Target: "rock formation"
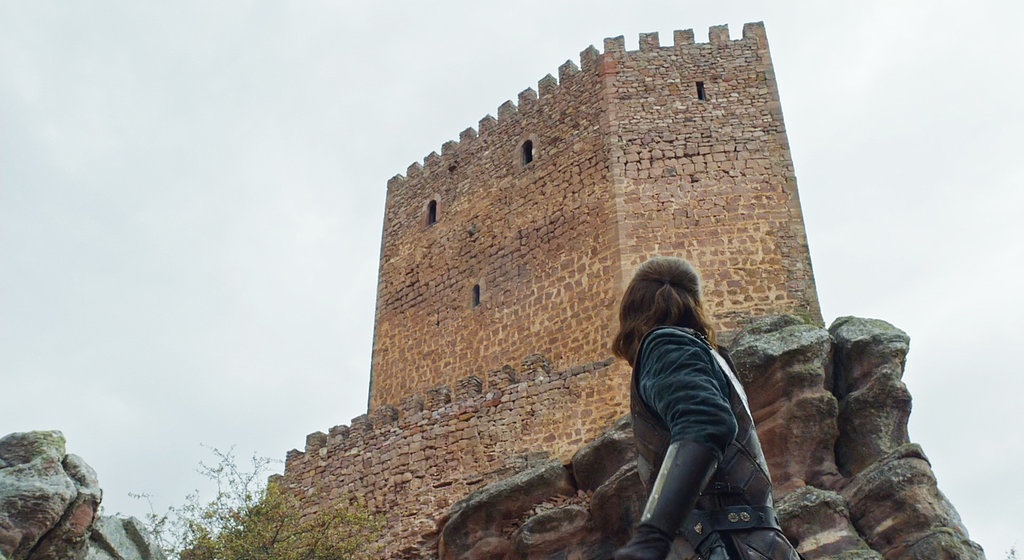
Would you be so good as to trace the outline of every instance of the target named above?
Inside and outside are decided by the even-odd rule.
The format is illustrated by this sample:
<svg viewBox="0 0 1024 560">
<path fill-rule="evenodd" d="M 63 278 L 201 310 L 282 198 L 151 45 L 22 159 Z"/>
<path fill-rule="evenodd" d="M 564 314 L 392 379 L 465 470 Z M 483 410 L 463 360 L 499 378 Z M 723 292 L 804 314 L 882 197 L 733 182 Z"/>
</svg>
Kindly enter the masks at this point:
<svg viewBox="0 0 1024 560">
<path fill-rule="evenodd" d="M 163 554 L 138 520 L 96 516 L 102 495 L 95 471 L 77 455 L 66 453 L 64 435 L 58 431 L 36 431 L 10 434 L 0 439 L 0 560 L 164 560 Z"/>
<path fill-rule="evenodd" d="M 901 378 L 910 341 L 906 334 L 884 321 L 842 317 L 827 330 L 789 315 L 754 321 L 734 337 L 728 347 L 746 389 L 776 489 L 777 509 L 785 532 L 806 559 L 887 560 L 985 559 L 981 547 L 971 541 L 954 508 L 938 489 L 929 462 L 919 446 L 909 442 L 907 427 L 911 398 Z M 575 454 L 570 464 L 549 463 L 486 486 L 454 505 L 438 524 L 438 556 L 444 560 L 572 558 L 610 558 L 613 549 L 625 542 L 642 509 L 645 493 L 636 472 L 631 429 L 627 418 Z"/>
<path fill-rule="evenodd" d="M 165 560 L 166 557 L 142 522 L 133 517 L 126 518 L 111 516 L 101 516 L 97 520 L 92 530 L 86 560 Z"/>
<path fill-rule="evenodd" d="M 0 440 L 0 555 L 7 558 L 36 560 L 80 557 L 87 545 L 89 531 L 94 521 L 102 494 L 94 471 L 78 456 L 66 453 L 64 436 L 56 431 L 9 434 Z"/>
<path fill-rule="evenodd" d="M 626 539 L 642 508 L 643 490 L 635 468 L 635 448 L 632 441 L 631 424 L 625 419 L 615 424 L 608 432 L 576 453 L 569 465 L 551 462 L 486 486 L 454 505 L 443 520 L 438 552 L 442 558 L 462 559 L 493 558 L 550 558 L 569 551 L 583 558 L 609 558 L 617 542 Z"/>
</svg>

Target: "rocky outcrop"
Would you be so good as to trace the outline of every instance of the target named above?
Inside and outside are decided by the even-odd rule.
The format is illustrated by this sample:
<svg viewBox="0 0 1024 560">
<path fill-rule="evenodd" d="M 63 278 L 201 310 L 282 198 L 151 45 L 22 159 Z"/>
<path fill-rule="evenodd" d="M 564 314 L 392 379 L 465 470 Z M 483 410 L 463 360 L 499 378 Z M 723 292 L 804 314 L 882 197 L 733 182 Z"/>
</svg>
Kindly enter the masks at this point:
<svg viewBox="0 0 1024 560">
<path fill-rule="evenodd" d="M 838 493 L 809 486 L 804 486 L 782 497 L 776 505 L 781 524 L 785 527 L 787 536 L 793 544 L 798 546 L 804 556 L 808 558 L 833 558 L 847 560 L 881 560 L 880 554 L 870 548 L 860 535 L 850 519 L 850 512 L 846 500 Z"/>
<path fill-rule="evenodd" d="M 66 453 L 64 436 L 59 431 L 12 433 L 0 439 L 0 555 L 10 559 L 51 560 L 82 557 L 85 553 L 89 534 L 102 496 L 95 473 L 80 457 Z"/>
<path fill-rule="evenodd" d="M 931 466 L 920 447 L 909 442 L 907 430 L 911 399 L 901 379 L 909 344 L 908 335 L 884 321 L 841 317 L 828 330 L 788 315 L 754 321 L 732 339 L 729 351 L 747 393 L 776 488 L 777 508 L 783 530 L 806 559 L 881 560 L 985 559 L 982 549 L 971 541 L 955 509 L 939 490 Z M 626 542 L 645 502 L 645 492 L 637 475 L 628 419 L 622 421 L 574 455 L 568 466 L 555 463 L 485 486 L 454 506 L 440 523 L 442 559 L 611 558 L 612 550 Z"/>
<path fill-rule="evenodd" d="M 849 504 L 851 520 L 872 548 L 881 552 L 885 558 L 940 559 L 977 559 L 984 558 L 981 548 L 969 540 L 967 531 L 953 506 L 939 490 L 928 460 L 919 446 L 908 443 L 870 465 L 848 483 L 842 492 Z"/>
<path fill-rule="evenodd" d="M 828 331 L 835 338 L 836 358 L 835 393 L 841 400 L 839 415 L 840 435 L 836 445 L 837 458 L 846 476 L 856 474 L 909 441 L 907 425 L 911 410 L 911 395 L 901 380 L 909 347 L 909 337 L 902 331 L 883 321 L 850 317 L 843 317 L 836 320 Z"/>
<path fill-rule="evenodd" d="M 166 556 L 142 522 L 133 517 L 124 518 L 113 516 L 100 516 L 92 528 L 86 560 L 166 560 Z"/>
<path fill-rule="evenodd" d="M 36 431 L 10 434 L 0 439 L 0 560 L 165 560 L 165 556 L 141 522 L 133 518 L 96 516 L 102 495 L 95 471 L 77 455 L 66 453 L 64 435 L 58 431 Z"/>
<path fill-rule="evenodd" d="M 502 536 L 510 526 L 536 505 L 552 498 L 574 495 L 576 490 L 567 470 L 561 463 L 552 462 L 489 485 L 452 506 L 449 519 L 441 533 L 440 550 L 442 558 L 460 559 L 467 558 L 490 558 L 499 552 L 506 553 L 509 541 Z"/>
<path fill-rule="evenodd" d="M 615 547 L 628 539 L 632 527 L 638 521 L 643 505 L 644 491 L 635 466 L 636 453 L 632 438 L 629 417 L 615 423 L 611 429 L 576 453 L 569 465 L 553 462 L 484 487 L 453 506 L 449 514 L 443 521 L 438 555 L 445 560 L 494 559 L 609 558 Z"/>
<path fill-rule="evenodd" d="M 833 456 L 833 450 L 838 433 L 837 416 L 839 404 L 827 385 L 832 371 L 833 348 L 829 333 L 819 327 L 807 324 L 792 315 L 758 320 L 739 333 L 728 350 L 744 386 L 777 492 L 782 494 L 808 484 L 827 488 L 840 477 Z"/>
</svg>

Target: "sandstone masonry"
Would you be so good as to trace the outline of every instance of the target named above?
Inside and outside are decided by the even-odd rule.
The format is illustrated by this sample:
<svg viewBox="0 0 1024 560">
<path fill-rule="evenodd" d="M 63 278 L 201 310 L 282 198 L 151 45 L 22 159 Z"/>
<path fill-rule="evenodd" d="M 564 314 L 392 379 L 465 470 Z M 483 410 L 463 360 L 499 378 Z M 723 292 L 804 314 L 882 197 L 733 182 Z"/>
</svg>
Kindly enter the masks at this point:
<svg viewBox="0 0 1024 560">
<path fill-rule="evenodd" d="M 568 462 L 579 446 L 598 437 L 611 421 L 628 413 L 628 366 L 611 358 L 610 343 L 616 324 L 615 305 L 634 269 L 652 255 L 682 255 L 702 269 L 708 303 L 721 331 L 732 334 L 755 316 L 790 312 L 821 322 L 789 149 L 763 24 L 745 24 L 741 40 L 731 40 L 726 26 L 711 27 L 708 43 L 695 43 L 692 30 L 674 32 L 674 45 L 661 47 L 657 33 L 641 34 L 639 51 L 626 51 L 622 37 L 605 40 L 603 54 L 592 46 L 538 83 L 478 123 L 389 182 L 382 241 L 368 414 L 307 438 L 306 450 L 288 452 L 284 483 L 304 495 L 307 512 L 357 499 L 387 514 L 390 528 L 383 544 L 387 558 L 429 558 L 435 554 L 438 523 L 452 505 L 474 489 L 545 461 Z"/>
<path fill-rule="evenodd" d="M 623 37 L 605 40 L 603 54 L 592 47 L 581 52 L 579 67 L 571 61 L 518 96 L 518 105 L 510 101 L 471 128 L 388 183 L 380 266 L 370 397 L 371 409 L 470 375 L 479 375 L 491 364 L 508 363 L 537 351 L 559 364 L 580 364 L 606 359 L 615 323 L 615 302 L 636 266 L 651 255 L 668 254 L 688 257 L 702 269 L 710 308 L 724 330 L 733 331 L 749 316 L 792 311 L 820 319 L 794 173 L 763 24 L 745 24 L 741 40 L 730 40 L 727 26 L 711 27 L 709 43 L 694 43 L 692 30 L 675 32 L 673 45 L 661 47 L 657 33 L 641 34 L 639 51 L 625 51 Z"/>
<path fill-rule="evenodd" d="M 399 408 L 385 406 L 353 419 L 349 425 L 307 435 L 305 450 L 287 453 L 284 482 L 293 490 L 304 494 L 306 511 L 311 513 L 323 507 L 342 505 L 354 499 L 387 514 L 388 526 L 383 542 L 385 558 L 431 558 L 433 554 L 437 518 L 459 499 L 484 485 L 549 460 L 567 461 L 579 447 L 595 438 L 629 407 L 622 366 L 611 359 L 555 371 L 541 355 L 530 355 L 518 367 L 506 366 L 488 373 L 485 381 L 475 376 L 462 379 L 458 383 L 407 397 Z"/>
</svg>

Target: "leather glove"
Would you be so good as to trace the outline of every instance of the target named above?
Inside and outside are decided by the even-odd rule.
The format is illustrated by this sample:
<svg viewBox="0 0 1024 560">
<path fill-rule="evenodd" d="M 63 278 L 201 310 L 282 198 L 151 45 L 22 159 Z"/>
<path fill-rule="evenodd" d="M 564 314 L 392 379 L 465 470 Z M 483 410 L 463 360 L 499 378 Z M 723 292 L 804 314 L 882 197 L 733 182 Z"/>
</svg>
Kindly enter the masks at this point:
<svg viewBox="0 0 1024 560">
<path fill-rule="evenodd" d="M 671 444 L 667 450 L 649 497 L 639 525 L 629 543 L 615 554 L 615 560 L 664 560 L 682 523 L 692 510 L 700 494 L 717 468 L 717 454 L 713 448 L 705 444 L 686 440 Z"/>
<path fill-rule="evenodd" d="M 665 560 L 674 538 L 652 525 L 640 524 L 636 529 L 627 545 L 616 551 L 614 555 L 614 560 Z"/>
</svg>

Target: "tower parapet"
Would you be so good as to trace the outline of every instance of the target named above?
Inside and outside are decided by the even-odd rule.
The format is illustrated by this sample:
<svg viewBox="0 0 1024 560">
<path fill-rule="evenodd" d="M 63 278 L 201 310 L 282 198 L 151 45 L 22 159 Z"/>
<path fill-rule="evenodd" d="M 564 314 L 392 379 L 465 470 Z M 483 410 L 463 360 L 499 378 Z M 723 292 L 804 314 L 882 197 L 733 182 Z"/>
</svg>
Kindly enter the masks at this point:
<svg viewBox="0 0 1024 560">
<path fill-rule="evenodd" d="M 674 31 L 672 46 L 661 46 L 658 33 L 641 33 L 638 50 L 627 50 L 623 36 L 605 39 L 602 53 L 592 46 L 580 52 L 579 63 L 568 61 L 517 96 L 469 128 L 388 182 L 378 290 L 370 398 L 371 408 L 392 404 L 441 384 L 455 389 L 457 380 L 471 376 L 487 381 L 482 364 L 502 363 L 538 350 L 556 365 L 588 363 L 606 358 L 615 323 L 615 304 L 634 268 L 651 255 L 674 254 L 693 260 L 704 274 L 706 298 L 722 330 L 735 330 L 746 316 L 794 311 L 820 319 L 793 169 L 763 24 L 745 24 L 741 38 L 731 41 L 727 26 L 711 27 L 706 44 L 695 42 L 692 30 Z"/>
</svg>

